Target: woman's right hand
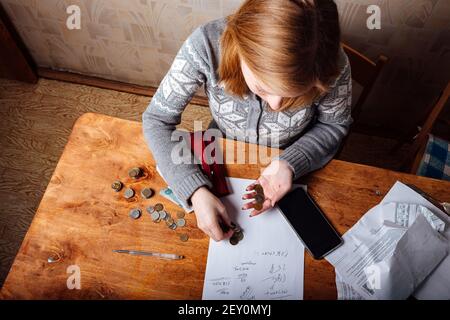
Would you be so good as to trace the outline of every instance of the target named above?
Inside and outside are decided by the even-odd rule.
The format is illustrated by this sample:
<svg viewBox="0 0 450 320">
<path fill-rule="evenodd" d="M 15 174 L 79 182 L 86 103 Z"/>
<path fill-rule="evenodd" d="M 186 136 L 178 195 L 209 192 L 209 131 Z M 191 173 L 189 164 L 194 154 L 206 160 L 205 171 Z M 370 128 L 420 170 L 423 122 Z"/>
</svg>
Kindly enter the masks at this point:
<svg viewBox="0 0 450 320">
<path fill-rule="evenodd" d="M 205 187 L 201 187 L 195 191 L 191 197 L 191 202 L 193 206 L 197 221 L 197 226 L 210 237 L 216 241 L 220 241 L 232 235 L 232 231 L 230 226 L 231 222 L 226 211 L 225 207 L 220 200 Z M 218 223 L 224 224 L 230 231 L 224 232 Z"/>
</svg>

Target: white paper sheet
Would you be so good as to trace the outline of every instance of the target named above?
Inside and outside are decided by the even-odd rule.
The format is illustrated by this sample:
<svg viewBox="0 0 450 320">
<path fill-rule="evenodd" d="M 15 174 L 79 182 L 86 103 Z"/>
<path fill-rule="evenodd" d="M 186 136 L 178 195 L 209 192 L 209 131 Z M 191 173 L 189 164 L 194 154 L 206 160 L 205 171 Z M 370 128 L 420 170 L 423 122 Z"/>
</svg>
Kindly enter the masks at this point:
<svg viewBox="0 0 450 320">
<path fill-rule="evenodd" d="M 450 283 L 450 275 L 448 271 L 448 256 L 439 264 L 448 251 L 445 247 L 449 243 L 447 234 L 449 220 L 447 216 L 416 192 L 398 181 L 391 189 L 379 205 L 368 211 L 344 236 L 344 245 L 326 257 L 329 262 L 335 266 L 337 274 L 336 279 L 339 299 L 398 299 L 404 296 L 394 294 L 400 292 L 400 284 L 396 284 L 396 288 L 390 288 L 389 284 L 393 283 L 394 276 L 396 266 L 385 265 L 392 255 L 410 254 L 408 259 L 419 258 L 419 260 L 410 262 L 415 264 L 412 272 L 416 277 L 409 288 L 402 291 L 410 290 L 409 295 L 423 279 L 424 275 L 430 274 L 420 287 L 413 294 L 418 298 L 427 299 L 438 297 L 445 299 L 449 297 Z M 433 240 L 426 243 L 422 238 L 418 242 L 414 242 L 416 238 L 421 236 L 420 232 L 426 235 L 427 225 L 417 225 L 413 230 L 415 234 L 407 232 L 418 216 L 424 217 L 431 227 L 441 234 L 435 233 Z M 374 271 L 378 271 L 378 282 L 384 282 L 377 291 L 370 287 L 370 279 L 376 279 L 372 276 Z M 437 256 L 427 257 L 423 254 L 417 253 L 418 249 L 433 251 Z M 433 235 L 428 231 L 429 236 Z M 427 248 L 422 247 L 427 244 Z"/>
<path fill-rule="evenodd" d="M 241 207 L 246 201 L 241 199 L 246 187 L 254 181 L 246 179 L 227 178 L 232 193 L 228 196 L 221 198 L 232 220 L 237 222 L 244 232 L 244 239 L 236 246 L 231 245 L 228 240 L 217 242 L 210 240 L 203 292 L 203 300 L 220 299 L 231 299 L 246 300 L 259 299 L 263 300 L 276 299 L 294 300 L 303 298 L 304 252 L 304 246 L 291 228 L 277 207 L 260 215 L 250 218 L 248 210 L 242 212 Z"/>
</svg>

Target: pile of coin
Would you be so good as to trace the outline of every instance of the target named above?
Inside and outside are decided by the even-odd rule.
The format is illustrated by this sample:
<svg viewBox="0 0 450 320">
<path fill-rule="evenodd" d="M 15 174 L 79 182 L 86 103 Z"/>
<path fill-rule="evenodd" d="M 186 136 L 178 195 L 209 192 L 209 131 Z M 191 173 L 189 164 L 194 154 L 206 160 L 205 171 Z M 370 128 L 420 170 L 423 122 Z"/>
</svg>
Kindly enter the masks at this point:
<svg viewBox="0 0 450 320">
<path fill-rule="evenodd" d="M 149 206 L 146 210 L 151 216 L 151 218 L 154 223 L 158 223 L 164 221 L 169 229 L 175 230 L 179 227 L 183 227 L 186 225 L 185 214 L 184 212 L 177 212 L 175 220 L 170 213 L 164 210 L 164 204 L 158 203 L 153 206 Z M 181 241 L 188 241 L 188 234 L 183 234 L 179 236 Z"/>
<path fill-rule="evenodd" d="M 256 184 L 254 187 L 254 191 L 256 191 L 256 194 L 254 198 L 255 200 L 255 204 L 253 205 L 254 209 L 258 210 L 258 211 L 262 209 L 264 201 L 265 201 L 265 197 L 263 188 L 260 184 Z"/>
<path fill-rule="evenodd" d="M 146 208 L 147 211 L 150 215 L 153 222 L 158 223 L 164 221 L 169 229 L 176 230 L 177 228 L 186 226 L 185 212 L 176 212 L 176 218 L 173 218 L 164 208 L 163 204 L 157 202 L 154 206 L 150 206 Z M 116 192 L 123 190 L 123 197 L 129 200 L 137 196 L 137 192 L 130 186 L 126 187 L 120 180 L 114 180 L 110 187 Z M 128 172 L 128 176 L 134 180 L 138 179 L 145 176 L 145 171 L 139 167 L 133 167 Z M 144 199 L 149 199 L 155 195 L 154 190 L 148 187 L 144 187 L 140 192 L 140 196 Z M 139 219 L 143 213 L 140 208 L 134 208 L 129 211 L 129 217 L 132 219 Z M 186 242 L 189 238 L 188 234 L 184 233 L 179 235 L 181 241 Z"/>
<path fill-rule="evenodd" d="M 129 177 L 135 180 L 143 176 L 144 176 L 144 171 L 142 168 L 138 167 L 133 167 L 135 168 L 131 168 L 128 172 Z M 154 190 L 148 187 L 146 187 L 141 190 L 140 194 L 143 199 L 149 199 L 155 194 Z M 127 187 L 124 192 L 123 195 L 125 199 L 131 199 L 135 197 L 136 193 L 134 189 L 130 187 Z M 121 191 L 124 187 L 124 185 L 120 180 L 116 180 L 111 184 L 111 188 L 116 192 L 117 192 Z"/>
<path fill-rule="evenodd" d="M 233 223 L 231 223 L 232 231 L 233 229 L 233 234 L 230 238 L 229 241 L 231 245 L 236 245 L 241 241 L 243 240 L 244 236 L 242 229 L 240 227 Z"/>
</svg>

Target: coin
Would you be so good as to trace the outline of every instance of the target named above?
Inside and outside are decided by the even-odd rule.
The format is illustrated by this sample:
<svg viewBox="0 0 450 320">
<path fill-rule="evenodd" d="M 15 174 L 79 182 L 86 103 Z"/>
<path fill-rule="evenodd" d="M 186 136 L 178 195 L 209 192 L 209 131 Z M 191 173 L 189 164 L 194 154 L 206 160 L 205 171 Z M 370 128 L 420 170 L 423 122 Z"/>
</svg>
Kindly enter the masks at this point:
<svg viewBox="0 0 450 320">
<path fill-rule="evenodd" d="M 260 184 L 256 184 L 254 187 L 254 190 L 259 194 L 264 194 L 263 188 Z"/>
<path fill-rule="evenodd" d="M 133 189 L 129 188 L 127 188 L 124 192 L 124 196 L 126 199 L 130 199 L 130 198 L 134 197 L 135 193 Z"/>
<path fill-rule="evenodd" d="M 236 245 L 240 242 L 239 241 L 237 238 L 233 237 L 232 236 L 229 240 L 230 244 L 232 245 Z"/>
<path fill-rule="evenodd" d="M 242 241 L 244 237 L 244 235 L 242 231 L 238 231 L 240 232 L 237 232 L 233 235 L 238 241 Z"/>
<path fill-rule="evenodd" d="M 162 211 L 164 207 L 163 206 L 161 203 L 157 203 L 154 207 L 156 211 Z"/>
<path fill-rule="evenodd" d="M 129 216 L 133 219 L 138 219 L 141 215 L 141 210 L 139 209 L 132 209 L 131 211 L 130 209 Z"/>
<path fill-rule="evenodd" d="M 161 220 L 166 220 L 167 216 L 168 215 L 166 211 L 162 210 L 163 211 L 159 211 L 159 215 Z"/>
<path fill-rule="evenodd" d="M 170 229 L 175 230 L 177 228 L 177 224 L 176 223 L 172 223 L 169 227 Z"/>
<path fill-rule="evenodd" d="M 263 207 L 261 203 L 255 203 L 253 206 L 253 208 L 257 210 L 258 211 L 262 209 L 262 207 Z"/>
<path fill-rule="evenodd" d="M 133 168 L 128 171 L 128 175 L 132 178 L 135 179 L 139 178 L 142 174 L 142 169 L 138 167 L 135 167 Z"/>
<path fill-rule="evenodd" d="M 156 222 L 157 221 L 161 218 L 160 217 L 159 213 L 155 211 L 155 213 L 154 211 L 151 215 L 152 221 Z"/>
<path fill-rule="evenodd" d="M 167 225 L 169 226 L 174 223 L 174 221 L 172 217 L 167 217 L 169 218 L 165 219 Z"/>
<path fill-rule="evenodd" d="M 141 194 L 143 198 L 148 199 L 153 196 L 154 193 L 152 189 L 150 188 L 144 188 L 141 192 Z"/>
<path fill-rule="evenodd" d="M 185 217 L 185 213 L 181 211 L 178 211 L 176 214 L 177 218 L 181 219 Z"/>
<path fill-rule="evenodd" d="M 184 242 L 188 241 L 189 237 L 187 234 L 182 234 L 180 235 L 180 239 L 183 243 Z"/>
<path fill-rule="evenodd" d="M 123 185 L 121 181 L 117 180 L 113 182 L 111 186 L 114 191 L 119 192 L 123 187 Z"/>
<path fill-rule="evenodd" d="M 148 213 L 153 214 L 151 213 L 155 212 L 155 210 L 154 206 L 148 206 L 146 209 Z"/>
<path fill-rule="evenodd" d="M 254 198 L 256 202 L 261 203 L 265 202 L 264 201 L 264 195 L 258 194 L 254 197 Z"/>
<path fill-rule="evenodd" d="M 178 219 L 176 223 L 178 227 L 184 227 L 186 224 L 186 220 L 184 219 Z"/>
</svg>

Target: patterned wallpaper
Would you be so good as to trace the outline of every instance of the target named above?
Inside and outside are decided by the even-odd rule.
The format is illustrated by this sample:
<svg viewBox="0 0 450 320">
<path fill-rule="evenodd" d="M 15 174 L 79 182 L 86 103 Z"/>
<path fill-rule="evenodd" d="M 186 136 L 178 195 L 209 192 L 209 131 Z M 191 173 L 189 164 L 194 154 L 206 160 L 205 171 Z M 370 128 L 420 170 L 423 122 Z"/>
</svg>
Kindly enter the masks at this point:
<svg viewBox="0 0 450 320">
<path fill-rule="evenodd" d="M 157 87 L 169 68 L 176 53 L 184 40 L 197 25 L 232 13 L 243 0 L 21 0 L 0 0 L 38 64 L 42 66 L 82 73 L 127 82 Z M 420 116 L 424 107 L 449 79 L 450 71 L 450 0 L 336 0 L 340 13 L 344 41 L 372 58 L 382 53 L 391 58 L 364 109 L 361 120 L 370 124 L 397 128 L 404 127 Z M 372 3 L 381 7 L 381 30 L 368 30 L 366 26 L 366 7 Z M 68 30 L 65 23 L 68 16 L 65 9 L 74 3 L 81 8 L 81 30 Z"/>
</svg>

